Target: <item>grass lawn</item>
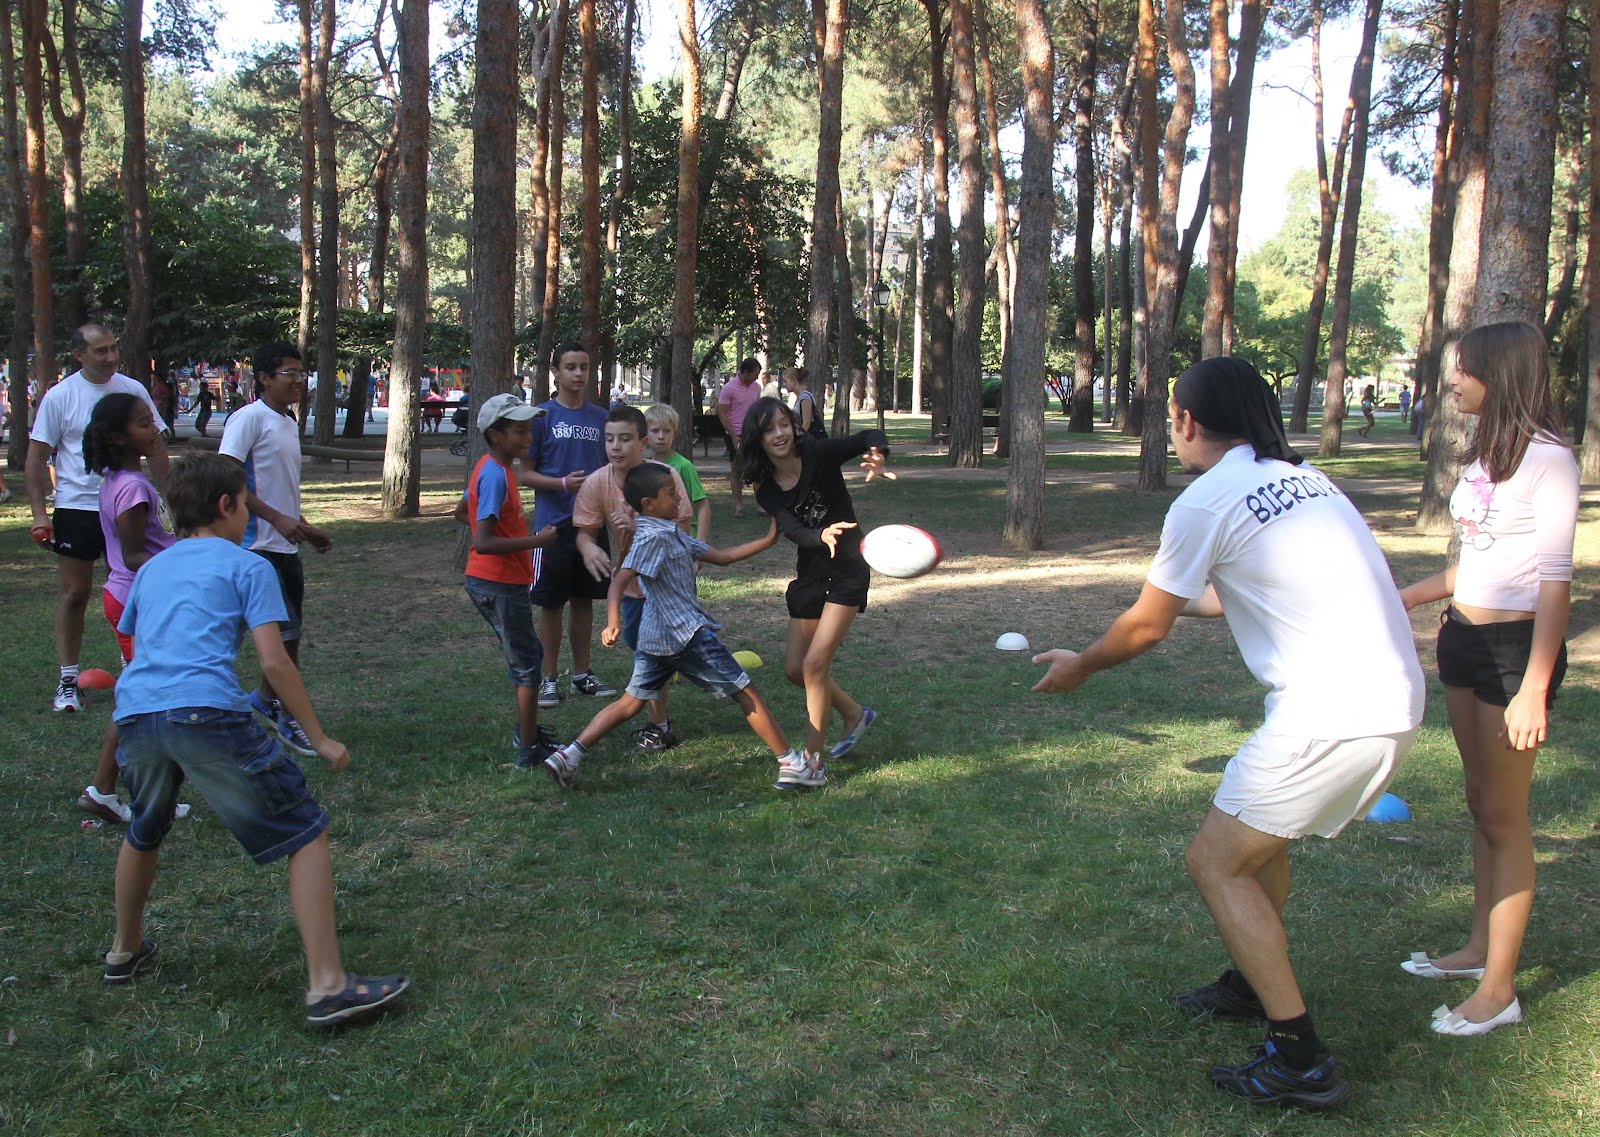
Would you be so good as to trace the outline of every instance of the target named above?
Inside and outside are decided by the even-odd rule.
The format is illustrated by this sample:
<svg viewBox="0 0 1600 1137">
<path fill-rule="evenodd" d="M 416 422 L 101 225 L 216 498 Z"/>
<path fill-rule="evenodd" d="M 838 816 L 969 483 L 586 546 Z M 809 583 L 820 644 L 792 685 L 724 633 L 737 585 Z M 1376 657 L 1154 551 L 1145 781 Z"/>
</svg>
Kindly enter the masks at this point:
<svg viewBox="0 0 1600 1137">
<path fill-rule="evenodd" d="M 379 1023 L 322 1035 L 301 1026 L 302 958 L 280 867 L 255 869 L 202 804 L 171 832 L 147 922 L 162 955 L 126 989 L 103 989 L 97 959 L 109 941 L 116 829 L 82 829 L 71 803 L 89 776 L 110 699 L 91 693 L 85 714 L 52 716 L 54 568 L 27 540 L 26 507 L 0 507 L 0 642 L 5 643 L 0 809 L 8 835 L 0 926 L 0 1131 L 8 1134 L 1208 1134 L 1592 1135 L 1600 1131 L 1600 978 L 1596 974 L 1600 711 L 1592 647 L 1575 653 L 1532 792 L 1541 884 L 1519 982 L 1529 1022 L 1478 1040 L 1439 1040 L 1427 1030 L 1432 1007 L 1466 991 L 1409 978 L 1396 965 L 1412 950 L 1448 951 L 1464 938 L 1470 901 L 1469 823 L 1436 681 L 1425 730 L 1395 788 L 1416 813 L 1412 825 L 1355 824 L 1338 842 L 1312 840 L 1296 851 L 1289 934 L 1307 1001 L 1356 1090 L 1335 1119 L 1263 1111 L 1223 1097 L 1205 1079 L 1209 1063 L 1241 1061 L 1260 1040 L 1256 1028 L 1190 1021 L 1166 1009 L 1164 994 L 1211 980 L 1226 961 L 1181 860 L 1225 760 L 1261 718 L 1260 694 L 1218 623 L 1188 622 L 1150 654 L 1064 698 L 1029 694 L 1040 669 L 991 647 L 1000 631 L 1023 631 L 1037 647 L 1082 645 L 1136 594 L 1170 497 L 1126 489 L 1134 467 L 1114 449 L 1052 459 L 1047 549 L 1021 556 L 998 546 L 1005 491 L 1000 475 L 919 469 L 856 493 L 863 525 L 909 520 L 939 533 L 947 566 L 918 582 L 880 582 L 834 673 L 882 717 L 823 792 L 783 797 L 769 788 L 774 765 L 731 707 L 680 685 L 672 695 L 681 748 L 645 758 L 603 742 L 569 794 L 511 766 L 512 697 L 489 632 L 469 606 L 452 565 L 454 466 L 427 484 L 423 519 L 395 524 L 375 518 L 375 472 L 307 466 L 306 511 L 335 537 L 333 553 L 309 558 L 305 674 L 323 720 L 354 754 L 344 775 L 305 763 L 313 789 L 331 812 L 343 951 L 352 968 L 410 973 L 414 989 Z M 804 704 L 780 673 L 790 552 L 783 547 L 743 565 L 707 571 L 701 594 L 731 644 L 765 656 L 754 682 L 795 737 Z M 1393 481 L 1408 458 L 1398 424 L 1380 420 L 1379 436 L 1333 467 L 1375 526 L 1402 581 L 1435 569 L 1444 541 L 1411 533 L 1414 491 Z M 1580 529 L 1574 632 L 1600 622 L 1600 527 L 1588 506 Z M 719 545 L 757 534 L 759 519 L 734 521 L 721 477 L 709 479 Z M 82 663 L 109 667 L 116 646 L 93 605 Z M 545 719 L 570 738 L 596 706 L 569 698 Z M 620 683 L 629 662 L 597 647 L 597 670 Z M 1431 611 L 1414 621 L 1431 672 Z"/>
</svg>

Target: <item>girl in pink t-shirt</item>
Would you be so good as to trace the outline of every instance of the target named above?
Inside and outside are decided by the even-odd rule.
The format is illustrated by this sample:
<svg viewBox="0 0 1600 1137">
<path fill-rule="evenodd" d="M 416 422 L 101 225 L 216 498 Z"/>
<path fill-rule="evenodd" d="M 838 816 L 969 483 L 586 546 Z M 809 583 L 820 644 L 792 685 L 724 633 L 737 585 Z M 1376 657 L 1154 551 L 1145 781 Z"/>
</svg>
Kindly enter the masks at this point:
<svg viewBox="0 0 1600 1137">
<path fill-rule="evenodd" d="M 110 570 L 102 594 L 102 607 L 116 637 L 124 665 L 132 659 L 133 639 L 116 630 L 137 568 L 174 542 L 164 504 L 142 465 L 143 458 L 160 445 L 160 437 L 148 403 L 134 395 L 116 391 L 97 402 L 84 435 L 83 452 L 85 468 L 103 477 L 98 496 L 98 511 Z M 85 788 L 77 803 L 78 809 L 104 820 L 126 823 L 129 808 L 116 797 L 118 732 L 114 720 L 108 723 L 93 784 Z"/>
</svg>

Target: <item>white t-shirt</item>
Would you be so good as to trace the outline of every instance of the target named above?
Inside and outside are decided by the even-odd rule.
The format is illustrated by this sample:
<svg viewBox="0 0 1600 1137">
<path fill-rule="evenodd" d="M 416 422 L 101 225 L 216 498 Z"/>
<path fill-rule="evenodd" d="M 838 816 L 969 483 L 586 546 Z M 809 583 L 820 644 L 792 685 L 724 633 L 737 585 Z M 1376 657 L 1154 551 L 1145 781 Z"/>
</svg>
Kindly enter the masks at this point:
<svg viewBox="0 0 1600 1137">
<path fill-rule="evenodd" d="M 296 418 L 273 409 L 261 398 L 231 413 L 225 425 L 219 452 L 240 461 L 246 468 L 248 489 L 258 500 L 291 517 L 298 518 L 301 513 L 301 449 Z M 242 543 L 246 549 L 296 553 L 299 549 L 272 526 L 251 515 Z"/>
<path fill-rule="evenodd" d="M 1308 738 L 1335 740 L 1404 732 L 1421 723 L 1424 683 L 1407 616 L 1382 553 L 1358 511 L 1324 474 L 1307 465 L 1257 459 L 1248 444 L 1235 447 L 1182 493 L 1167 513 L 1159 550 L 1148 575 L 1149 584 L 1189 600 L 1201 596 L 1208 581 L 1216 587 L 1226 619 L 1250 673 L 1267 688 L 1265 729 Z"/>
<path fill-rule="evenodd" d="M 1460 543 L 1460 554 L 1453 597 L 1464 605 L 1533 612 L 1542 581 L 1569 582 L 1573 579 L 1573 556 L 1580 483 L 1578 465 L 1572 451 L 1557 440 L 1543 435 L 1532 438 L 1516 471 L 1502 483 L 1493 483 L 1480 460 L 1465 469 L 1449 502 Z"/>
<path fill-rule="evenodd" d="M 85 469 L 82 446 L 84 433 L 97 403 L 108 394 L 119 392 L 137 395 L 150 407 L 157 429 L 164 431 L 166 426 L 147 390 L 135 380 L 117 372 L 104 384 L 93 383 L 79 370 L 46 391 L 40 402 L 29 438 L 49 446 L 55 451 L 56 485 L 55 508 L 97 511 L 101 476 Z"/>
</svg>

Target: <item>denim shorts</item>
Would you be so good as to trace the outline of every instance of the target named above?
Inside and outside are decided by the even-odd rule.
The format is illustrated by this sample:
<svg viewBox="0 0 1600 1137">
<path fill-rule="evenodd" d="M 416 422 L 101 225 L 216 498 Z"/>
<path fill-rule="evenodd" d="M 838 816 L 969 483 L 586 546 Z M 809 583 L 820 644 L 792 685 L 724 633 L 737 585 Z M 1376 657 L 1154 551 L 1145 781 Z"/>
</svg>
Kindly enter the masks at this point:
<svg viewBox="0 0 1600 1137">
<path fill-rule="evenodd" d="M 298 640 L 302 635 L 305 586 L 304 565 L 300 554 L 258 549 L 253 551 L 267 561 L 273 568 L 278 579 L 288 617 L 280 626 L 281 638 L 286 642 Z"/>
<path fill-rule="evenodd" d="M 542 646 L 536 634 L 528 586 L 487 580 L 467 575 L 463 584 L 470 599 L 497 636 L 507 663 L 507 674 L 513 685 L 522 688 L 533 688 L 539 686 L 542 661 Z"/>
<path fill-rule="evenodd" d="M 667 682 L 674 673 L 718 697 L 730 696 L 750 685 L 749 677 L 714 633 L 702 626 L 681 651 L 673 655 L 655 655 L 641 650 L 636 652 L 634 670 L 626 689 L 628 695 L 649 702 L 659 697 Z"/>
<path fill-rule="evenodd" d="M 123 779 L 132 794 L 132 817 L 125 834 L 129 845 L 144 852 L 158 848 L 171 825 L 181 785 L 188 780 L 253 859 L 262 865 L 292 854 L 326 832 L 330 819 L 309 792 L 303 774 L 291 755 L 246 711 L 231 711 L 205 707 L 182 707 L 130 716 L 117 721 L 119 740 L 117 756 Z"/>
</svg>

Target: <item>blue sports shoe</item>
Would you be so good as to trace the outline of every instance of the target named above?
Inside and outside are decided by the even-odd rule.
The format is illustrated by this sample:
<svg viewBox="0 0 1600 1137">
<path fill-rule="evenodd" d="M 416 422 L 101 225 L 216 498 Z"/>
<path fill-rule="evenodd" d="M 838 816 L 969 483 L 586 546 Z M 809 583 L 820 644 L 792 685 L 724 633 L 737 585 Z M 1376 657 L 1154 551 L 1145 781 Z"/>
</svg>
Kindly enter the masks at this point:
<svg viewBox="0 0 1600 1137">
<path fill-rule="evenodd" d="M 1350 1086 L 1339 1071 L 1332 1056 L 1324 1050 L 1309 1069 L 1297 1071 L 1288 1066 L 1272 1042 L 1268 1039 L 1253 1059 L 1238 1066 L 1214 1066 L 1210 1072 L 1211 1080 L 1220 1088 L 1234 1095 L 1258 1103 L 1318 1110 L 1336 1108 L 1349 1095 Z"/>
<path fill-rule="evenodd" d="M 303 757 L 315 757 L 317 752 L 298 720 L 283 708 L 278 700 L 265 701 L 258 692 L 252 692 L 250 699 L 251 708 L 261 719 L 266 730 L 277 738 L 284 747 Z"/>
<path fill-rule="evenodd" d="M 829 759 L 837 759 L 848 753 L 858 742 L 875 720 L 876 714 L 872 708 L 863 706 L 861 716 L 854 728 L 833 746 L 829 753 Z"/>
</svg>

